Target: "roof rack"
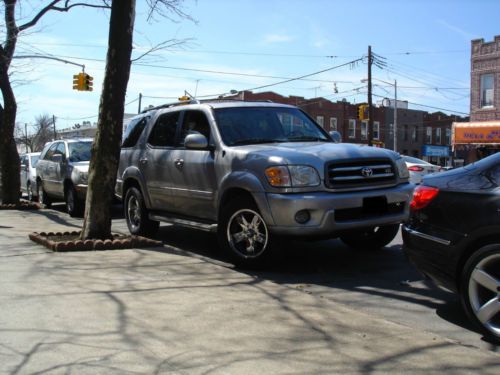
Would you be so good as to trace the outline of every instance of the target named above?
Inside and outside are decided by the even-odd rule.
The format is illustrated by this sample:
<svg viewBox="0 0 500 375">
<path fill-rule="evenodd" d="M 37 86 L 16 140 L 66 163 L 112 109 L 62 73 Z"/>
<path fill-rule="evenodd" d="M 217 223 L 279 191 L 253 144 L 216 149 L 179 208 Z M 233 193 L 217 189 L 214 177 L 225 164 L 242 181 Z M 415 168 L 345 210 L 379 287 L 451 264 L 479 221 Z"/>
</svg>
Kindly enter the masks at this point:
<svg viewBox="0 0 500 375">
<path fill-rule="evenodd" d="M 149 111 L 172 107 L 189 104 L 198 104 L 202 103 L 199 100 L 195 99 L 189 99 L 191 100 L 178 101 L 170 103 L 166 103 L 161 105 L 148 108 L 145 109 L 141 111 L 141 113 L 145 113 Z"/>
</svg>

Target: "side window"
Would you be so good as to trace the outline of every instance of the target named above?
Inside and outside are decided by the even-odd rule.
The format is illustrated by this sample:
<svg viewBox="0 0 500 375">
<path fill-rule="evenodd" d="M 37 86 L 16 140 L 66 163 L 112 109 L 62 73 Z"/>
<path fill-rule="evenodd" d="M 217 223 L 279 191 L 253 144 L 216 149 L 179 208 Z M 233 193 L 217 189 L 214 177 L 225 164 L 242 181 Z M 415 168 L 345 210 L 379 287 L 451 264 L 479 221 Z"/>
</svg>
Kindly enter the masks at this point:
<svg viewBox="0 0 500 375">
<path fill-rule="evenodd" d="M 183 147 L 186 136 L 190 134 L 200 134 L 204 135 L 207 139 L 207 141 L 210 141 L 210 127 L 207 119 L 205 115 L 202 111 L 186 111 L 184 115 L 183 126 L 182 124 L 181 135 L 178 145 Z"/>
<path fill-rule="evenodd" d="M 175 139 L 177 126 L 180 112 L 173 112 L 171 113 L 167 113 L 160 115 L 155 124 L 149 136 L 148 143 L 153 146 L 160 147 L 173 147 L 175 144 Z"/>
<path fill-rule="evenodd" d="M 66 151 L 65 144 L 64 142 L 59 142 L 57 145 L 56 149 L 55 154 L 60 154 L 63 156 L 63 160 L 64 159 L 66 155 Z"/>
<path fill-rule="evenodd" d="M 55 152 L 57 147 L 58 143 L 55 143 L 50 146 L 43 159 L 46 160 L 51 160 L 51 159 Z"/>
<path fill-rule="evenodd" d="M 22 156 L 20 159 L 20 164 L 22 165 L 26 165 L 27 161 L 26 156 Z"/>
<path fill-rule="evenodd" d="M 132 147 L 135 146 L 145 126 L 148 122 L 151 116 L 144 116 L 144 117 L 132 120 L 127 127 L 126 131 L 125 131 L 122 144 L 122 148 Z"/>
</svg>

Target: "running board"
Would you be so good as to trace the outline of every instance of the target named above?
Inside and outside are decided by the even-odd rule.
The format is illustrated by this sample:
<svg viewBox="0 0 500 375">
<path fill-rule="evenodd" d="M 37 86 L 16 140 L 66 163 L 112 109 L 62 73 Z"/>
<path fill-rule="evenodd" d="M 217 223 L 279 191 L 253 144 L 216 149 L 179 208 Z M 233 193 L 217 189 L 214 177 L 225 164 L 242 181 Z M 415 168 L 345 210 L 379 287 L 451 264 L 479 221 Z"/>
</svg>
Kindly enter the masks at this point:
<svg viewBox="0 0 500 375">
<path fill-rule="evenodd" d="M 152 220 L 164 222 L 172 224 L 204 231 L 209 232 L 217 232 L 217 224 L 213 223 L 214 224 L 204 223 L 200 222 L 191 220 L 177 218 L 177 217 L 168 216 L 156 214 L 149 214 L 149 218 Z"/>
</svg>

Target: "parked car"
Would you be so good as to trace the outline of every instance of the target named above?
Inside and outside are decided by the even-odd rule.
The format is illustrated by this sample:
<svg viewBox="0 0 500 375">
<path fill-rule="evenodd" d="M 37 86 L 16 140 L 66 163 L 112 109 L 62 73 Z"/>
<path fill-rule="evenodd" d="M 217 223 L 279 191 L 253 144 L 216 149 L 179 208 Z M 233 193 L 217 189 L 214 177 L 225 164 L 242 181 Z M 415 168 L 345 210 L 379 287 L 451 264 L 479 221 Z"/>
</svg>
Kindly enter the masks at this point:
<svg viewBox="0 0 500 375">
<path fill-rule="evenodd" d="M 217 233 L 221 245 L 235 264 L 246 266 L 257 265 L 272 257 L 278 243 L 276 236 L 324 238 L 339 237 L 351 247 L 380 248 L 390 242 L 398 232 L 400 223 L 409 216 L 409 202 L 414 186 L 408 183 L 408 172 L 403 159 L 396 153 L 384 149 L 335 143 L 329 135 L 299 108 L 287 105 L 261 102 L 217 101 L 202 102 L 193 101 L 176 105 L 168 105 L 150 110 L 132 119 L 124 136 L 116 185 L 116 195 L 123 200 L 126 221 L 131 234 L 152 235 L 158 230 L 159 220 Z"/>
<path fill-rule="evenodd" d="M 442 171 L 441 170 L 441 167 L 427 162 L 423 160 L 417 158 L 404 155 L 403 158 L 405 161 L 410 174 L 410 182 L 416 184 L 421 183 L 423 177 L 428 174 Z"/>
<path fill-rule="evenodd" d="M 403 227 L 404 250 L 418 269 L 441 285 L 459 294 L 466 313 L 485 335 L 494 340 L 500 342 L 500 152 L 473 164 L 446 172 L 425 177 L 422 184 L 415 189 L 413 200 L 411 204 L 412 211 L 410 219 Z"/>
<path fill-rule="evenodd" d="M 65 201 L 67 212 L 72 216 L 81 216 L 83 213 L 87 189 L 89 164 L 91 153 L 92 139 L 66 139 L 54 141 L 47 145 L 45 147 L 36 166 L 37 178 L 37 189 L 40 202 L 47 207 L 51 206 L 52 202 L 57 201 Z"/>
<path fill-rule="evenodd" d="M 20 169 L 20 184 L 21 194 L 25 194 L 28 196 L 28 200 L 32 201 L 36 199 L 38 195 L 36 189 L 36 164 L 40 155 L 40 152 L 36 152 L 30 153 L 21 154 L 20 157 L 21 168 Z"/>
</svg>

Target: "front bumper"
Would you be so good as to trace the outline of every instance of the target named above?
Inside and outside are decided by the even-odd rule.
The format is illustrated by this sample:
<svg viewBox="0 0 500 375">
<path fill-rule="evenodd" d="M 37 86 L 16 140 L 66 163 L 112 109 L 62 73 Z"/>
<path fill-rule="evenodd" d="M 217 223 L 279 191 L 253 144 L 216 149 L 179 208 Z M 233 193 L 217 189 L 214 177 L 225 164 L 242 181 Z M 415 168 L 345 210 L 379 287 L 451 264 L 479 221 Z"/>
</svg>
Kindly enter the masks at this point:
<svg viewBox="0 0 500 375">
<path fill-rule="evenodd" d="M 401 223 L 409 218 L 409 204 L 414 188 L 414 184 L 402 184 L 395 187 L 376 190 L 336 193 L 320 192 L 289 194 L 266 194 L 268 210 L 273 222 L 269 229 L 276 234 L 291 236 L 304 236 L 333 237 L 342 232 L 362 228 Z M 297 223 L 295 219 L 296 212 L 307 209 L 311 219 L 304 224 Z"/>
<path fill-rule="evenodd" d="M 88 186 L 87 184 L 77 184 L 79 185 L 75 185 L 75 189 L 77 196 L 78 199 L 81 200 L 85 200 Z"/>
</svg>

